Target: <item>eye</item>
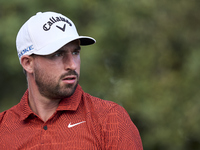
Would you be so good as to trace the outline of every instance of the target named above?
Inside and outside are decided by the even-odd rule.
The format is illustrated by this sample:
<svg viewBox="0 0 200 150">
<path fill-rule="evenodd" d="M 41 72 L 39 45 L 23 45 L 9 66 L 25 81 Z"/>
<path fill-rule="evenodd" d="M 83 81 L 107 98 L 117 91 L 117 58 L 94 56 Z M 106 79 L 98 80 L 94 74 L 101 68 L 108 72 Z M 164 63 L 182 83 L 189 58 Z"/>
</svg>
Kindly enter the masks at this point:
<svg viewBox="0 0 200 150">
<path fill-rule="evenodd" d="M 55 57 L 59 57 L 63 56 L 63 52 L 57 52 L 52 56 Z"/>
<path fill-rule="evenodd" d="M 80 54 L 80 50 L 76 50 L 71 53 L 74 55 L 79 55 Z"/>
</svg>

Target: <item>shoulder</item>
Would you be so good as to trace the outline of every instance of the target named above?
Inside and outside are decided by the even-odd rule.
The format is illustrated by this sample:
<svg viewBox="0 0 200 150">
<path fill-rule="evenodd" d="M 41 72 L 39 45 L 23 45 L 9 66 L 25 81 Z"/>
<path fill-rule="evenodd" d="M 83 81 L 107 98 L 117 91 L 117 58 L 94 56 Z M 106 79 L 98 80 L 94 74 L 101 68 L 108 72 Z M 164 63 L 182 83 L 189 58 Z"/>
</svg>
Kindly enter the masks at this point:
<svg viewBox="0 0 200 150">
<path fill-rule="evenodd" d="M 96 97 L 89 95 L 91 94 L 85 93 L 84 94 L 84 98 L 83 98 L 85 102 L 85 104 L 86 102 L 88 106 L 92 108 L 93 106 L 93 109 L 99 112 L 108 112 L 114 108 L 116 107 L 120 107 L 117 103 L 110 101 L 101 99 L 101 98 Z"/>
<path fill-rule="evenodd" d="M 0 124 L 4 124 L 3 123 L 8 121 L 15 120 L 19 119 L 19 114 L 17 112 L 17 107 L 19 106 L 16 105 L 11 108 L 7 110 L 0 113 Z"/>
<path fill-rule="evenodd" d="M 130 120 L 129 114 L 127 112 L 123 107 L 116 103 L 112 101 L 100 99 L 100 98 L 89 95 L 91 94 L 85 93 L 84 94 L 84 99 L 86 107 L 88 107 L 88 110 L 92 112 L 102 119 L 102 121 L 110 116 L 113 117 L 121 118 Z"/>
<path fill-rule="evenodd" d="M 6 111 L 2 112 L 0 114 L 0 125 L 6 113 Z"/>
</svg>

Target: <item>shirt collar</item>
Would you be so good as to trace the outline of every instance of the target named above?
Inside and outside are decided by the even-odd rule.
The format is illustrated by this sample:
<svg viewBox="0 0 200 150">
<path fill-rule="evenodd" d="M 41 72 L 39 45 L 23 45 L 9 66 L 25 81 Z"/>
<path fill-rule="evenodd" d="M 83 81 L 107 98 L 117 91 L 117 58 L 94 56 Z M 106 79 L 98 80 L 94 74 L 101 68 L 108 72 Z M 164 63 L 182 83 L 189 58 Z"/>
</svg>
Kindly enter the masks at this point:
<svg viewBox="0 0 200 150">
<path fill-rule="evenodd" d="M 61 111 L 66 110 L 76 111 L 79 105 L 82 98 L 82 92 L 83 92 L 81 87 L 82 86 L 78 85 L 75 91 L 72 96 L 66 98 L 60 101 L 59 105 L 57 109 L 57 111 Z"/>
<path fill-rule="evenodd" d="M 67 110 L 76 111 L 80 103 L 82 96 L 82 92 L 83 92 L 81 87 L 82 86 L 78 85 L 73 95 L 69 97 L 65 98 L 64 99 L 60 101 L 59 105 L 56 111 L 63 111 Z M 34 113 L 31 109 L 29 105 L 28 98 L 28 92 L 29 94 L 28 89 L 24 94 L 22 98 L 21 99 L 20 103 L 19 103 L 21 115 L 20 113 L 20 120 L 24 120 L 30 116 L 31 114 L 35 114 Z"/>
<path fill-rule="evenodd" d="M 19 102 L 20 107 L 19 110 L 20 108 L 19 112 L 21 112 L 20 116 L 20 120 L 26 120 L 24 119 L 28 118 L 29 115 L 33 114 L 33 111 L 30 109 L 28 99 L 28 89 L 24 94 L 22 98 L 21 99 L 20 104 Z"/>
</svg>

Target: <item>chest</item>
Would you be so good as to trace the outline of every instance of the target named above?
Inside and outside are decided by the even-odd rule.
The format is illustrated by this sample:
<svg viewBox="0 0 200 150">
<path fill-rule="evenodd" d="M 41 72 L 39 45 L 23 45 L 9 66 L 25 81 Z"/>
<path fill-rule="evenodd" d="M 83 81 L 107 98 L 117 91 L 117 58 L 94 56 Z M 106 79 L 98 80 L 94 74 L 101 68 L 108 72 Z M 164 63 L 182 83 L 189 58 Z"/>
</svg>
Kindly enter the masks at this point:
<svg viewBox="0 0 200 150">
<path fill-rule="evenodd" d="M 28 121 L 18 125 L 18 126 L 8 128 L 7 133 L 3 139 L 3 143 L 0 142 L 2 147 L 4 148 L 4 146 L 10 149 L 53 149 L 91 149 L 96 150 L 101 149 L 100 145 L 101 141 L 100 137 L 101 137 L 100 133 L 96 132 L 97 125 L 91 124 L 92 121 L 90 117 L 85 115 L 79 115 L 73 114 L 67 113 L 69 114 L 59 114 L 55 115 L 52 119 L 46 122 L 42 122 L 39 118 L 35 117 Z"/>
</svg>

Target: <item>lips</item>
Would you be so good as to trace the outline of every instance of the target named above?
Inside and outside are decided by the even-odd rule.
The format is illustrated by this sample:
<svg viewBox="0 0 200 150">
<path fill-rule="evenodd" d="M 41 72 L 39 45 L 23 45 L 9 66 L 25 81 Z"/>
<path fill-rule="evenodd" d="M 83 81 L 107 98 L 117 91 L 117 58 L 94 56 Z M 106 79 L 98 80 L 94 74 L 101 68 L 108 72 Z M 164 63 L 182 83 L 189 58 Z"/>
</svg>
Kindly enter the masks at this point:
<svg viewBox="0 0 200 150">
<path fill-rule="evenodd" d="M 74 75 L 69 75 L 71 76 L 67 76 L 62 79 L 63 82 L 67 84 L 74 84 L 76 81 L 77 77 Z"/>
<path fill-rule="evenodd" d="M 75 77 L 67 77 L 62 80 L 73 80 L 77 78 Z"/>
</svg>

